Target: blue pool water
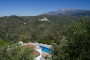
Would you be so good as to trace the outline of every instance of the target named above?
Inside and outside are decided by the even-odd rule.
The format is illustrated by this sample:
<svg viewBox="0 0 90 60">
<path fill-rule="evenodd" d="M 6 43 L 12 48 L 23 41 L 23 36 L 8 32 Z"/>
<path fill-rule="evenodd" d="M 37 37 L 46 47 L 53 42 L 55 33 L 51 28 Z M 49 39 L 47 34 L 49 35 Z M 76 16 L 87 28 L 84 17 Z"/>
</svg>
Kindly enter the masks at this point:
<svg viewBox="0 0 90 60">
<path fill-rule="evenodd" d="M 51 49 L 41 46 L 39 47 L 41 47 L 43 52 L 50 53 L 51 51 Z"/>
</svg>

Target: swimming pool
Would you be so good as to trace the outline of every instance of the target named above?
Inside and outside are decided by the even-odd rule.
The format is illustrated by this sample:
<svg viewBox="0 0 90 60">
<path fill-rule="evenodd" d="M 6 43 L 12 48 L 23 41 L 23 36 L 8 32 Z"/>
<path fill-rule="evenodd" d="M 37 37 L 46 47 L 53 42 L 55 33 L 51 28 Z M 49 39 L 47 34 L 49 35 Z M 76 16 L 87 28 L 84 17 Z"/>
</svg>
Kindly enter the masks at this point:
<svg viewBox="0 0 90 60">
<path fill-rule="evenodd" d="M 41 47 L 43 52 L 50 53 L 51 51 L 51 49 L 41 46 L 40 45 L 40 49 Z"/>
</svg>

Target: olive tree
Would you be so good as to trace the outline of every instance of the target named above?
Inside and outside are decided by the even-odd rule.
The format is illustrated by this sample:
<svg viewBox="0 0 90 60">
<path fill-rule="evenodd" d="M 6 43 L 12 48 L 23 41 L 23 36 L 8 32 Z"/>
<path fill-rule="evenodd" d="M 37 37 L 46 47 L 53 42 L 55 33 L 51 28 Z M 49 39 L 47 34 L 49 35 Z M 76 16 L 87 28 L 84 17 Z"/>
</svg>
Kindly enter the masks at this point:
<svg viewBox="0 0 90 60">
<path fill-rule="evenodd" d="M 61 41 L 60 45 L 55 45 L 57 46 L 54 45 L 53 49 L 54 48 L 52 52 L 52 59 L 55 60 L 90 60 L 90 21 L 86 20 L 82 20 L 84 19 L 78 21 L 74 21 L 69 25 L 66 33 L 67 33 L 66 37 L 67 37 L 66 41 L 65 39 L 66 43 L 64 42 L 62 43 Z"/>
</svg>

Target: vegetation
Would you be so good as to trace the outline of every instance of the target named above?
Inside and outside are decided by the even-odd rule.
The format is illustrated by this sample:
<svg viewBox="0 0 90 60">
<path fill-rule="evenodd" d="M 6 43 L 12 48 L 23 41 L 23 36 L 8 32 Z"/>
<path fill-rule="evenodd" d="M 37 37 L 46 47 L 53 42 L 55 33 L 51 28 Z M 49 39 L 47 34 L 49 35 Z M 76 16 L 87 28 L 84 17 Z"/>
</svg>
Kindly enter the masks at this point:
<svg viewBox="0 0 90 60">
<path fill-rule="evenodd" d="M 0 46 L 7 45 L 8 45 L 8 43 L 2 40 L 0 40 Z"/>
<path fill-rule="evenodd" d="M 0 60 L 33 60 L 34 58 L 33 52 L 34 53 L 32 48 L 27 48 L 23 50 L 22 51 L 21 46 L 17 45 L 13 45 L 9 46 L 8 47 L 6 46 L 0 46 Z"/>
<path fill-rule="evenodd" d="M 90 19 L 89 15 L 88 17 L 83 17 L 81 20 L 81 17 L 69 16 L 48 16 L 43 15 L 39 16 L 20 16 L 22 17 L 14 16 L 10 16 L 0 17 L 0 60 L 32 60 L 34 56 L 33 55 L 33 50 L 28 48 L 24 50 L 21 49 L 20 46 L 16 46 L 10 45 L 10 47 L 6 47 L 10 44 L 7 43 L 16 43 L 21 40 L 21 41 L 25 42 L 29 42 L 29 41 L 33 42 L 37 42 L 47 44 L 51 44 L 53 45 L 52 50 L 52 60 L 90 60 L 90 45 L 89 47 L 90 41 Z M 50 21 L 39 21 L 39 19 L 43 19 L 41 18 L 45 17 Z M 29 56 L 31 57 L 28 57 Z"/>
<path fill-rule="evenodd" d="M 0 17 L 0 38 L 5 41 L 10 43 L 11 42 L 16 42 L 17 40 L 26 39 L 27 39 L 33 42 L 34 41 L 42 40 L 43 38 L 45 41 L 46 37 L 50 36 L 48 37 L 53 37 L 53 39 L 58 40 L 60 40 L 57 38 L 62 35 L 62 31 L 63 32 L 66 30 L 67 26 L 70 22 L 70 21 L 78 19 L 77 17 L 69 16 L 46 16 L 42 15 L 44 16 L 19 16 L 21 17 L 17 16 L 8 16 Z M 44 18 L 42 17 L 46 17 L 49 21 L 42 21 L 44 22 L 38 20 Z M 50 40 L 49 38 L 48 40 Z"/>
<path fill-rule="evenodd" d="M 85 20 L 81 19 L 82 20 L 72 22 L 68 27 L 67 32 L 67 36 L 66 34 L 67 38 L 68 39 L 61 41 L 60 45 L 53 45 L 55 46 L 51 49 L 53 49 L 52 52 L 52 60 L 90 60 L 90 45 L 89 47 L 90 41 L 90 21 L 89 20 Z"/>
</svg>

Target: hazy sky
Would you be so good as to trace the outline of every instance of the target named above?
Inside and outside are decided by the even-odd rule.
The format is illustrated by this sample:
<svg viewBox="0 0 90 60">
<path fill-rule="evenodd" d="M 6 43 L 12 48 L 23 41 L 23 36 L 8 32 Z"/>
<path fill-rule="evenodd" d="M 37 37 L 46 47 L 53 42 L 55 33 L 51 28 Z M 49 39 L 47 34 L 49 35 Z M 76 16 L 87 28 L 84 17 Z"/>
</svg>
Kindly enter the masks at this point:
<svg viewBox="0 0 90 60">
<path fill-rule="evenodd" d="M 90 0 L 0 0 L 0 16 L 8 16 L 12 15 L 25 16 L 33 16 L 48 12 L 57 10 L 69 8 L 76 9 L 85 9 L 83 10 L 89 9 L 90 11 Z"/>
</svg>

